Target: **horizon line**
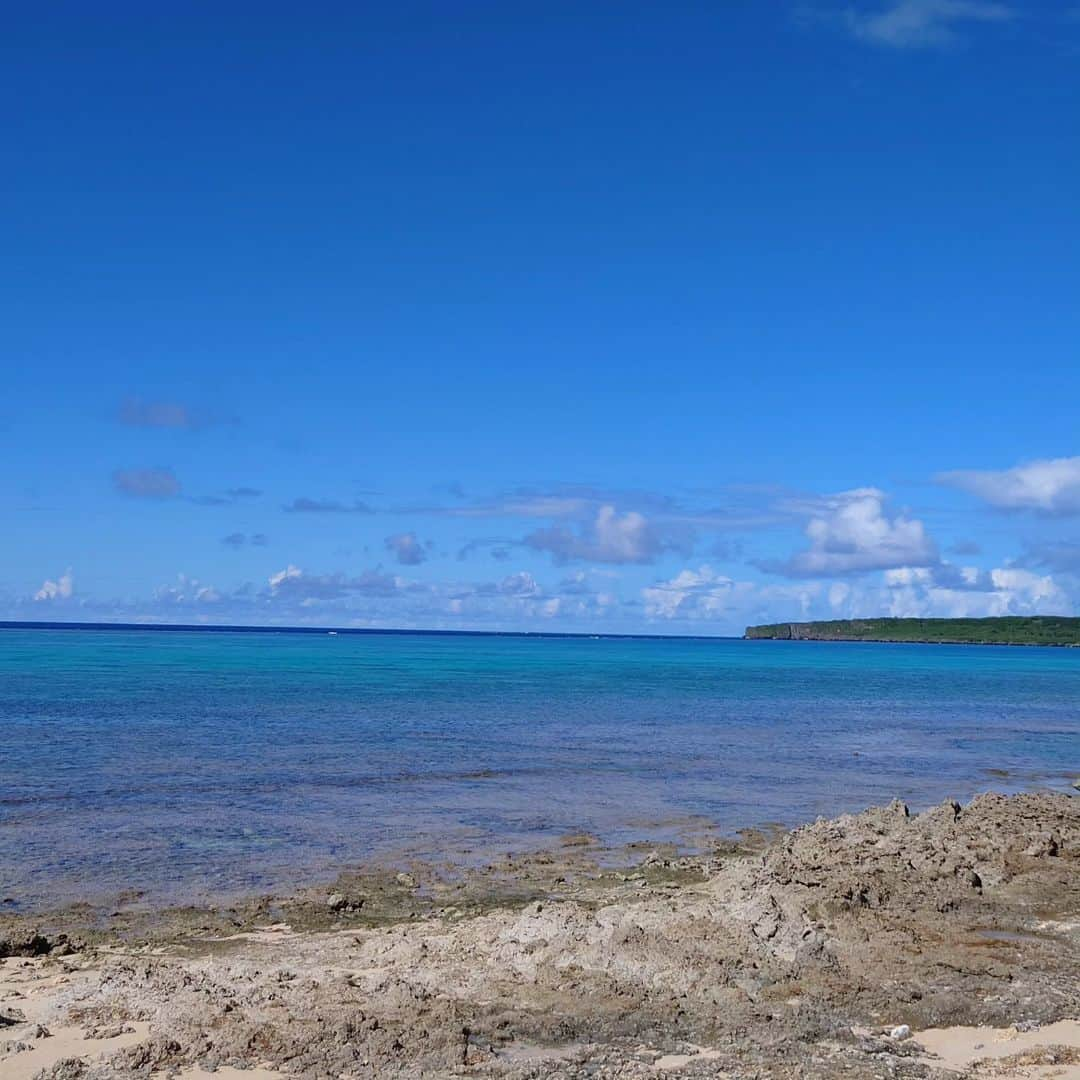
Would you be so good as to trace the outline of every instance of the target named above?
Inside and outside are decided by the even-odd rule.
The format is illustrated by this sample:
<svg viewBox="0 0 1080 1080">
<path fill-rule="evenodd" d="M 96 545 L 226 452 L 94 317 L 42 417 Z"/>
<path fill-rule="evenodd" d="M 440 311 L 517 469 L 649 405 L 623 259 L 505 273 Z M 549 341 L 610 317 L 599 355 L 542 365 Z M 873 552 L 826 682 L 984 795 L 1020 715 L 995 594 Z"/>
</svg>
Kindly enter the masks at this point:
<svg viewBox="0 0 1080 1080">
<path fill-rule="evenodd" d="M 508 630 L 321 626 L 302 626 L 263 624 L 106 622 L 19 620 L 0 620 L 0 630 L 20 629 L 31 630 L 119 630 L 163 632 L 276 633 L 356 635 L 389 635 L 534 637 L 582 639 L 675 640 L 747 640 L 746 635 L 634 633 L 535 630 Z"/>
</svg>

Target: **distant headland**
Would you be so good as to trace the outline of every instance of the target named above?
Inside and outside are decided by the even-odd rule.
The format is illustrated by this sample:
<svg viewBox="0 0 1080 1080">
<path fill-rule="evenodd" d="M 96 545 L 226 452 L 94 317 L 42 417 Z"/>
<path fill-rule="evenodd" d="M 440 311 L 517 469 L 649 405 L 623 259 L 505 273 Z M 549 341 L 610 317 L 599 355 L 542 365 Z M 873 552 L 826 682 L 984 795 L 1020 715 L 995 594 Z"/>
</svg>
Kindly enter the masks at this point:
<svg viewBox="0 0 1080 1080">
<path fill-rule="evenodd" d="M 882 618 L 783 623 L 747 627 L 745 634 L 747 639 L 975 644 L 1062 646 L 1080 646 L 1080 618 L 1044 616 L 1005 616 L 981 618 Z"/>
</svg>

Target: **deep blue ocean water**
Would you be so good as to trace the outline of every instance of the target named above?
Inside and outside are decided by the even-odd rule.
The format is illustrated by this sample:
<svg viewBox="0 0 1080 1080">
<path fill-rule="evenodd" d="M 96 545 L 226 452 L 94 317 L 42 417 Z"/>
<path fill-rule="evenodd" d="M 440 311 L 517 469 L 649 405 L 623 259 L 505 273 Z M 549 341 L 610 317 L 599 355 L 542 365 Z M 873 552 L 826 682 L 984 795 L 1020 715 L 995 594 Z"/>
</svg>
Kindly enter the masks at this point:
<svg viewBox="0 0 1080 1080">
<path fill-rule="evenodd" d="M 1067 785 L 1080 770 L 1080 650 L 687 639 L 638 639 L 382 634 L 353 635 L 0 629 L 0 898 L 21 907 L 106 897 L 136 887 L 153 899 L 186 900 L 289 886 L 374 855 L 533 848 L 570 831 L 590 830 L 610 841 L 677 835 L 706 820 L 726 831 L 768 822 L 791 824 L 900 797 L 919 807 L 985 790 Z"/>
</svg>

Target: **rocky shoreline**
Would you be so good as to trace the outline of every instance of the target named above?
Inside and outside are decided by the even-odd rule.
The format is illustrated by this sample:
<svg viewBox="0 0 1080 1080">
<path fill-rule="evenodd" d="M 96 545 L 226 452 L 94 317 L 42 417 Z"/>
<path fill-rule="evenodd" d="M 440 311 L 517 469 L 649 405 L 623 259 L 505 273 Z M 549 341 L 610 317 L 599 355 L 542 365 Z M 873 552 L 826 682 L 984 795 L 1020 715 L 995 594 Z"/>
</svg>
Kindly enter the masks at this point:
<svg viewBox="0 0 1080 1080">
<path fill-rule="evenodd" d="M 825 620 L 747 626 L 743 636 L 749 640 L 768 640 L 920 644 L 1080 647 L 1080 618 L 1057 616 L 993 616 L 976 618 L 915 618 L 895 617 Z"/>
<path fill-rule="evenodd" d="M 949 802 L 916 816 L 898 804 L 807 826 L 771 839 L 756 835 L 688 857 L 671 849 L 627 850 L 619 868 L 589 835 L 567 837 L 552 849 L 471 869 L 416 864 L 345 874 L 331 887 L 222 908 L 79 910 L 37 916 L 0 916 L 0 1077 L 62 1080 L 166 1076 L 437 1077 L 941 1077 L 1080 1077 L 1080 915 L 1080 799 L 1064 794 L 983 795 L 965 807 Z"/>
</svg>

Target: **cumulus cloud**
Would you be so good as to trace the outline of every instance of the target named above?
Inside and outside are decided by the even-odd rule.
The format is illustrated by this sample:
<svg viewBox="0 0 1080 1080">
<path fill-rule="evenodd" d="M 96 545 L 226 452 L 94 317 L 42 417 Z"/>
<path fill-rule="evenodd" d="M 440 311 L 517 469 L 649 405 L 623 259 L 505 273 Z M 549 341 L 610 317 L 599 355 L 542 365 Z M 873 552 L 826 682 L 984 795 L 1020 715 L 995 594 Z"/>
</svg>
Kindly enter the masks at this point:
<svg viewBox="0 0 1080 1080">
<path fill-rule="evenodd" d="M 1072 613 L 1073 605 L 1069 595 L 1053 577 L 1014 567 L 1003 567 L 983 570 L 972 567 L 906 567 L 884 572 L 878 582 L 837 582 L 830 586 L 826 595 L 828 611 L 819 611 L 814 617 L 868 617 L 949 618 L 1017 615 L 1066 615 Z"/>
<path fill-rule="evenodd" d="M 385 537 L 384 545 L 394 556 L 399 564 L 406 565 L 419 565 L 427 559 L 428 549 L 421 543 L 413 532 L 406 532 Z"/>
<path fill-rule="evenodd" d="M 1015 17 L 1015 11 L 1005 4 L 988 0 L 900 0 L 884 8 L 874 10 L 850 9 L 842 14 L 843 23 L 851 34 L 858 39 L 872 44 L 898 49 L 941 48 L 954 44 L 959 38 L 958 27 L 966 23 L 1004 23 Z"/>
<path fill-rule="evenodd" d="M 746 625 L 764 622 L 800 621 L 809 619 L 890 617 L 969 617 L 1038 614 L 1072 614 L 1073 604 L 1067 592 L 1052 577 L 1009 566 L 986 571 L 972 568 L 902 567 L 883 572 L 874 580 L 866 578 L 778 585 L 766 582 L 734 580 L 706 565 L 682 570 L 672 578 L 649 585 L 641 593 L 646 617 L 654 621 L 706 623 L 712 632 L 740 633 Z"/>
<path fill-rule="evenodd" d="M 35 602 L 46 602 L 69 600 L 74 594 L 74 580 L 72 570 L 70 567 L 55 580 L 46 579 L 34 594 L 33 598 Z"/>
<path fill-rule="evenodd" d="M 549 553 L 558 564 L 574 561 L 586 561 L 614 564 L 648 563 L 676 545 L 670 537 L 666 537 L 642 513 L 631 511 L 620 514 L 613 505 L 600 506 L 592 522 L 574 528 L 561 525 L 535 531 L 524 538 L 524 544 L 532 549 Z"/>
<path fill-rule="evenodd" d="M 374 512 L 368 505 L 359 500 L 346 504 L 336 500 L 318 499 L 302 496 L 296 498 L 282 508 L 287 512 L 294 513 L 338 514 L 350 513 L 369 514 Z"/>
<path fill-rule="evenodd" d="M 113 483 L 117 491 L 129 496 L 139 498 L 164 499 L 176 497 L 181 493 L 181 485 L 171 468 L 143 468 L 141 469 L 117 469 L 113 475 Z"/>
<path fill-rule="evenodd" d="M 938 482 L 969 492 L 996 509 L 1008 511 L 1032 511 L 1039 514 L 1063 516 L 1080 513 L 1080 456 L 1032 461 L 1006 470 L 956 470 L 938 474 Z"/>
<path fill-rule="evenodd" d="M 695 615 L 717 615 L 723 613 L 730 605 L 731 594 L 736 585 L 735 581 L 729 577 L 718 574 L 707 564 L 697 570 L 685 569 L 672 578 L 641 589 L 647 616 L 670 619 L 680 615 L 689 615 L 692 608 Z"/>
<path fill-rule="evenodd" d="M 1050 575 L 1040 575 L 1024 569 L 1010 567 L 979 571 L 969 567 L 965 572 L 966 582 L 944 583 L 931 568 L 910 568 L 893 571 L 885 574 L 885 586 L 877 600 L 877 609 L 888 615 L 898 617 L 972 617 L 1039 614 L 1050 615 L 1067 615 L 1072 613 L 1072 602 L 1059 584 Z M 864 607 L 868 599 L 856 595 L 857 601 Z"/>
<path fill-rule="evenodd" d="M 908 566 L 931 566 L 939 561 L 937 550 L 921 521 L 900 514 L 890 517 L 885 510 L 886 495 L 876 488 L 863 488 L 840 493 L 820 501 L 805 530 L 810 546 L 784 562 L 759 562 L 761 568 L 793 577 L 833 577 Z"/>
<path fill-rule="evenodd" d="M 796 586 L 740 581 L 719 573 L 707 564 L 696 569 L 686 568 L 670 579 L 657 582 L 640 590 L 646 617 L 655 620 L 686 620 L 707 621 L 715 624 L 714 628 L 739 633 L 747 622 L 766 618 L 768 613 L 779 610 L 791 613 L 786 617 L 807 617 L 815 600 L 820 596 L 821 587 L 817 582 Z"/>
</svg>

